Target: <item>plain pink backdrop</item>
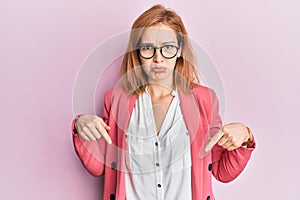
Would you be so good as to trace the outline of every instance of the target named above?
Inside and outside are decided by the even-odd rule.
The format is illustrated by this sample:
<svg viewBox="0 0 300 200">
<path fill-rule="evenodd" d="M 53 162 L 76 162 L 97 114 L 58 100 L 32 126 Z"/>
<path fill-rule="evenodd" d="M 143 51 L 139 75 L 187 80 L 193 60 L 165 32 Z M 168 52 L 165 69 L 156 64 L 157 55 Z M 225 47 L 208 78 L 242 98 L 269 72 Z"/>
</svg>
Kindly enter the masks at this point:
<svg viewBox="0 0 300 200">
<path fill-rule="evenodd" d="M 72 103 L 72 94 L 75 80 L 81 65 L 95 46 L 113 36 L 128 30 L 136 17 L 155 3 L 160 3 L 172 8 L 181 15 L 191 37 L 204 47 L 216 65 L 221 75 L 226 96 L 225 123 L 240 121 L 245 123 L 253 129 L 258 146 L 245 170 L 235 181 L 228 184 L 214 182 L 215 198 L 222 200 L 283 199 L 298 200 L 300 169 L 298 150 L 299 136 L 300 91 L 299 87 L 300 63 L 299 49 L 300 43 L 300 26 L 299 1 L 256 0 L 252 1 L 229 0 L 225 1 L 199 1 L 195 2 L 179 0 L 159 1 L 126 0 L 120 1 L 113 0 L 104 2 L 94 0 L 88 1 L 32 1 L 1 0 L 0 5 L 0 92 L 1 132 L 0 153 L 1 157 L 0 172 L 0 199 L 78 200 L 84 199 L 91 200 L 101 199 L 101 179 L 90 176 L 81 165 L 73 150 L 70 128 L 70 123 L 73 116 Z"/>
</svg>

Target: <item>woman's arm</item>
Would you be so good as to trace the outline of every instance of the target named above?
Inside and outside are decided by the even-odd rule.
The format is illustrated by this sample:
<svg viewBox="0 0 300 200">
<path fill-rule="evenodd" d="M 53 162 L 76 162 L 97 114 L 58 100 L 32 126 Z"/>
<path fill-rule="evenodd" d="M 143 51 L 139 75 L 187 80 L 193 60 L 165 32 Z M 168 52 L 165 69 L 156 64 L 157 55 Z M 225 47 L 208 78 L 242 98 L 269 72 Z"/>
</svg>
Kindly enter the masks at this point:
<svg viewBox="0 0 300 200">
<path fill-rule="evenodd" d="M 108 124 L 109 112 L 107 98 L 105 98 L 105 101 L 103 114 L 103 118 L 99 118 L 98 116 L 94 115 L 78 115 L 73 119 L 72 124 L 72 132 L 74 148 L 76 153 L 81 161 L 83 165 L 91 175 L 96 176 L 100 176 L 104 174 L 105 164 L 104 166 L 107 143 L 110 144 L 111 140 L 107 132 L 111 128 L 106 124 Z"/>
<path fill-rule="evenodd" d="M 90 174 L 94 176 L 100 176 L 104 174 L 105 153 L 106 151 L 106 142 L 102 139 L 95 141 L 88 142 L 81 139 L 78 135 L 74 135 L 73 138 L 73 142 L 76 153 L 81 161 L 83 165 Z"/>
<path fill-rule="evenodd" d="M 212 165 L 213 167 L 212 172 L 215 178 L 220 181 L 223 182 L 229 182 L 233 180 L 242 172 L 249 160 L 251 156 L 252 151 L 255 149 L 255 141 L 253 137 L 253 140 L 251 144 L 249 144 L 247 148 L 241 147 L 235 149 L 231 151 L 229 151 L 223 147 L 217 144 L 213 147 L 212 152 Z"/>
<path fill-rule="evenodd" d="M 218 143 L 212 149 L 212 173 L 216 179 L 222 182 L 229 182 L 233 180 L 242 172 L 249 160 L 252 152 L 255 148 L 256 144 L 252 132 L 252 143 L 248 144 L 246 148 L 242 146 L 243 141 L 239 138 L 243 138 L 241 135 L 246 133 L 242 132 L 242 127 L 241 129 L 242 124 L 238 123 L 227 125 L 223 126 L 224 131 L 226 129 L 226 137 L 221 138 Z M 222 121 L 219 115 L 219 104 L 215 92 L 211 91 L 211 101 L 210 124 L 210 131 L 211 135 L 216 134 L 222 126 Z M 232 138 L 234 141 L 238 141 L 239 146 L 234 148 L 233 150 L 226 145 L 226 139 L 223 138 L 229 137 L 228 135 L 229 131 L 231 135 L 237 135 Z"/>
</svg>

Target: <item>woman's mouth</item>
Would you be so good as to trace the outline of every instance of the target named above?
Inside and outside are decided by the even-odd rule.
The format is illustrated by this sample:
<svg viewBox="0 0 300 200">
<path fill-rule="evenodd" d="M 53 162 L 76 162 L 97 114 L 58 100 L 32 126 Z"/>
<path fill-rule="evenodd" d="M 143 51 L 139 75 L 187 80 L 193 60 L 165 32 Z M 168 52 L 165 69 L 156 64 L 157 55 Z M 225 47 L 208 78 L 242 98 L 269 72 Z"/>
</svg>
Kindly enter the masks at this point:
<svg viewBox="0 0 300 200">
<path fill-rule="evenodd" d="M 152 71 L 156 73 L 161 73 L 166 71 L 166 68 L 162 67 L 154 67 L 153 66 Z"/>
</svg>

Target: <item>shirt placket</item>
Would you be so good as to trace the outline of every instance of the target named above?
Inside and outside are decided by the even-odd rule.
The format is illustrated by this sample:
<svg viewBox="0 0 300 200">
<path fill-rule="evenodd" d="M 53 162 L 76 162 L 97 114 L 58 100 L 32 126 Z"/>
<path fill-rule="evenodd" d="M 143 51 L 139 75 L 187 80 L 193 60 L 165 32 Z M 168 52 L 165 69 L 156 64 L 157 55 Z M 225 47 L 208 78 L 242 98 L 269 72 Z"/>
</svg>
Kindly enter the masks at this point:
<svg viewBox="0 0 300 200">
<path fill-rule="evenodd" d="M 158 138 L 156 135 L 156 139 L 154 145 L 155 146 L 154 157 L 155 172 L 156 184 L 154 187 L 156 187 L 156 192 L 157 198 L 155 199 L 162 200 L 164 199 L 163 190 L 163 173 L 161 169 L 160 171 L 161 160 L 160 147 L 160 143 Z"/>
</svg>

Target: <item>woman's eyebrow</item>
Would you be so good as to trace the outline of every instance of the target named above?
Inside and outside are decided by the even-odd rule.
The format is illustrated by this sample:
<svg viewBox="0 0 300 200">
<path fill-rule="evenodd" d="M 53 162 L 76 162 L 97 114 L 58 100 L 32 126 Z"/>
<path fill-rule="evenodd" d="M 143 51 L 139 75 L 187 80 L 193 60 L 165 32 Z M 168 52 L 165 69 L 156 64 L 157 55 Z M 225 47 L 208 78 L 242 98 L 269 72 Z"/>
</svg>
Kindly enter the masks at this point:
<svg viewBox="0 0 300 200">
<path fill-rule="evenodd" d="M 160 43 L 161 45 L 168 44 L 173 44 L 171 43 L 176 44 L 176 42 L 172 41 L 167 41 L 169 42 L 164 42 Z"/>
<path fill-rule="evenodd" d="M 160 45 L 171 44 L 176 44 L 176 42 L 172 41 L 168 41 L 166 42 L 161 42 Z M 150 45 L 154 46 L 154 43 L 148 42 L 141 42 L 141 45 Z"/>
<path fill-rule="evenodd" d="M 146 42 L 141 42 L 141 45 L 150 45 L 154 46 L 154 43 Z"/>
</svg>

